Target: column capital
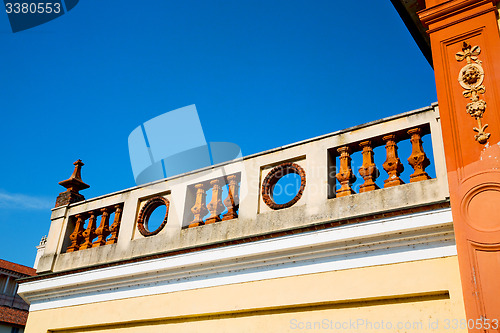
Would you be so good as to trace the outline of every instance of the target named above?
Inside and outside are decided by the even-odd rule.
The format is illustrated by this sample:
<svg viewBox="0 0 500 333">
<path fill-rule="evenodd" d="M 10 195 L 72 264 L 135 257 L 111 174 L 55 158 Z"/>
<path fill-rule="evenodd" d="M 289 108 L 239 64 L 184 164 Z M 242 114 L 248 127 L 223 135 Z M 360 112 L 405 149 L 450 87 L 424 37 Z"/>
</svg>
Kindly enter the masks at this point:
<svg viewBox="0 0 500 333">
<path fill-rule="evenodd" d="M 417 14 L 423 25 L 430 29 L 426 32 L 429 34 L 457 23 L 483 14 L 489 12 L 494 13 L 497 9 L 496 5 L 500 0 L 426 0 L 426 9 L 419 11 Z"/>
</svg>

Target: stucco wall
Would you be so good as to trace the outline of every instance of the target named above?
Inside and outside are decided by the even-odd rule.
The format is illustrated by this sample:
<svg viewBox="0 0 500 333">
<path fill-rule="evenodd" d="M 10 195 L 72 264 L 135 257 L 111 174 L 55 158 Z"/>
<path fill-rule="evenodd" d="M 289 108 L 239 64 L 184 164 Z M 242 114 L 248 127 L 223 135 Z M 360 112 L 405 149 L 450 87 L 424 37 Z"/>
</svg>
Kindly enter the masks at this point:
<svg viewBox="0 0 500 333">
<path fill-rule="evenodd" d="M 392 332 L 465 332 L 465 329 L 451 329 L 455 319 L 458 323 L 465 318 L 456 256 L 450 257 L 313 274 L 176 292 L 31 312 L 27 324 L 26 333 L 53 332 L 107 332 L 111 329 L 115 332 L 285 332 L 310 331 L 361 332 L 387 331 Z M 313 329 L 316 324 L 316 330 L 307 328 L 308 322 Z"/>
</svg>

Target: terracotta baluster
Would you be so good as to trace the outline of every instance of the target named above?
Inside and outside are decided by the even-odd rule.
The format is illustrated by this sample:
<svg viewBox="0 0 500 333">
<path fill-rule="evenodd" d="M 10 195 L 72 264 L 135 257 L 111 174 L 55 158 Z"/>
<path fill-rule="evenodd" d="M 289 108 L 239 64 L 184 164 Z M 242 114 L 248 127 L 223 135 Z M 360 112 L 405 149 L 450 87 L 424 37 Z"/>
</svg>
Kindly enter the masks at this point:
<svg viewBox="0 0 500 333">
<path fill-rule="evenodd" d="M 194 215 L 193 221 L 189 224 L 188 228 L 204 225 L 203 218 L 208 212 L 206 205 L 206 193 L 205 184 L 202 183 L 195 185 L 196 193 L 195 205 L 190 209 Z"/>
<path fill-rule="evenodd" d="M 410 176 L 410 182 L 417 182 L 422 180 L 426 180 L 432 178 L 425 172 L 425 168 L 429 166 L 430 162 L 423 150 L 422 142 L 421 137 L 421 128 L 408 129 L 408 133 L 411 137 L 412 149 L 412 153 L 408 160 L 409 164 L 411 165 L 415 172 Z"/>
<path fill-rule="evenodd" d="M 364 183 L 360 187 L 359 193 L 365 192 L 372 191 L 379 188 L 375 181 L 379 174 L 378 170 L 374 162 L 374 154 L 373 149 L 371 145 L 371 141 L 367 140 L 359 144 L 362 149 L 363 160 L 363 164 L 359 170 L 360 175 L 364 178 Z"/>
<path fill-rule="evenodd" d="M 105 245 L 107 236 L 110 234 L 109 226 L 109 222 L 110 208 L 104 208 L 100 210 L 102 211 L 101 219 L 99 227 L 95 230 L 95 234 L 98 236 L 97 240 L 93 242 L 93 247 L 97 247 Z"/>
<path fill-rule="evenodd" d="M 70 236 L 69 237 L 71 241 L 71 243 L 68 247 L 66 251 L 67 252 L 71 252 L 78 251 L 83 237 L 82 232 L 83 234 L 83 228 L 85 220 L 84 216 L 81 214 L 79 214 L 74 217 L 77 219 L 74 230 Z"/>
<path fill-rule="evenodd" d="M 404 167 L 399 160 L 397 153 L 398 148 L 396 142 L 396 136 L 393 134 L 384 136 L 382 139 L 386 142 L 386 152 L 387 156 L 386 160 L 383 165 L 384 170 L 388 173 L 389 177 L 384 182 L 384 188 L 400 185 L 405 183 L 398 177 L 402 171 L 403 173 Z"/>
<path fill-rule="evenodd" d="M 222 220 L 228 220 L 233 219 L 238 217 L 237 211 L 239 206 L 239 187 L 238 180 L 236 175 L 231 175 L 227 177 L 228 183 L 229 181 L 228 188 L 228 194 L 224 202 L 225 206 L 228 208 L 228 212 L 222 216 Z"/>
<path fill-rule="evenodd" d="M 81 250 L 87 249 L 92 247 L 92 241 L 96 236 L 95 232 L 96 226 L 96 214 L 93 210 L 90 214 L 88 225 L 86 230 L 83 232 L 84 242 L 80 247 L 80 251 Z"/>
<path fill-rule="evenodd" d="M 122 207 L 121 205 L 117 205 L 113 208 L 115 209 L 115 214 L 113 223 L 110 227 L 110 231 L 111 235 L 107 242 L 106 241 L 106 245 L 113 244 L 117 243 L 120 226 L 121 222 Z"/>
<path fill-rule="evenodd" d="M 222 202 L 222 194 L 221 179 L 215 179 L 210 181 L 210 185 L 212 186 L 212 197 L 211 201 L 207 206 L 207 207 L 211 214 L 209 218 L 205 222 L 205 224 L 209 224 L 221 221 L 220 213 L 224 210 L 224 206 Z"/>
<path fill-rule="evenodd" d="M 356 193 L 352 190 L 351 185 L 356 179 L 355 175 L 352 171 L 351 164 L 350 149 L 347 145 L 336 150 L 340 153 L 340 168 L 339 172 L 336 176 L 337 180 L 341 183 L 341 188 L 337 190 L 337 197 L 341 197 L 350 195 Z"/>
</svg>

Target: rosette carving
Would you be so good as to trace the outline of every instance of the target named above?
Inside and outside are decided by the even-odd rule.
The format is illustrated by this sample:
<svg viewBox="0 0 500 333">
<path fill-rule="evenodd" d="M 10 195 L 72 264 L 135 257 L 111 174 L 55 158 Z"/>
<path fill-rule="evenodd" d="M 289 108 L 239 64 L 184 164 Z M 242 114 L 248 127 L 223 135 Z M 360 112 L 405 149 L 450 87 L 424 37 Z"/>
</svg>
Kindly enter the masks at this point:
<svg viewBox="0 0 500 333">
<path fill-rule="evenodd" d="M 458 62 L 465 60 L 468 63 L 460 70 L 458 78 L 460 85 L 464 88 L 463 97 L 468 98 L 472 101 L 466 105 L 466 110 L 468 114 L 476 119 L 478 123 L 478 127 L 474 127 L 473 130 L 478 133 L 474 136 L 475 140 L 482 144 L 486 143 L 491 134 L 484 131 L 488 126 L 488 124 L 482 124 L 483 115 L 486 110 L 486 102 L 479 96 L 485 93 L 486 89 L 483 84 L 484 78 L 484 71 L 481 65 L 483 63 L 478 59 L 478 55 L 482 52 L 479 46 L 472 46 L 466 42 L 463 42 L 462 51 L 456 53 L 455 57 Z"/>
</svg>

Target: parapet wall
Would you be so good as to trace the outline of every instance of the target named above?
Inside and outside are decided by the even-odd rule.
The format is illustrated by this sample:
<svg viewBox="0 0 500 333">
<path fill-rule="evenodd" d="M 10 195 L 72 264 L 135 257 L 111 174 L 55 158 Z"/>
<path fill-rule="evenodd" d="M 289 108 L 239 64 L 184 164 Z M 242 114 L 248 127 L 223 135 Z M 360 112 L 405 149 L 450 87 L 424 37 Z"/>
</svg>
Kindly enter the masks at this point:
<svg viewBox="0 0 500 333">
<path fill-rule="evenodd" d="M 54 273 L 72 270 L 135 261 L 268 238 L 326 228 L 333 228 L 338 224 L 355 223 L 385 217 L 447 206 L 449 198 L 437 104 L 429 107 L 398 115 L 246 157 L 241 160 L 219 165 L 80 202 L 54 208 L 51 217 L 52 221 L 44 255 L 39 262 L 37 274 Z M 297 173 L 301 178 L 299 194 L 288 204 L 276 204 L 273 198 L 273 187 L 280 177 L 289 173 Z M 148 217 L 156 207 L 167 205 L 167 215 L 158 229 L 148 230 Z M 424 152 L 421 138 L 427 142 L 432 141 L 432 149 Z M 412 175 L 401 176 L 403 165 Z M 427 157 L 433 162 L 427 169 Z M 381 174 L 376 181 L 377 168 Z M 399 158 L 396 150 L 400 146 Z"/>
</svg>

